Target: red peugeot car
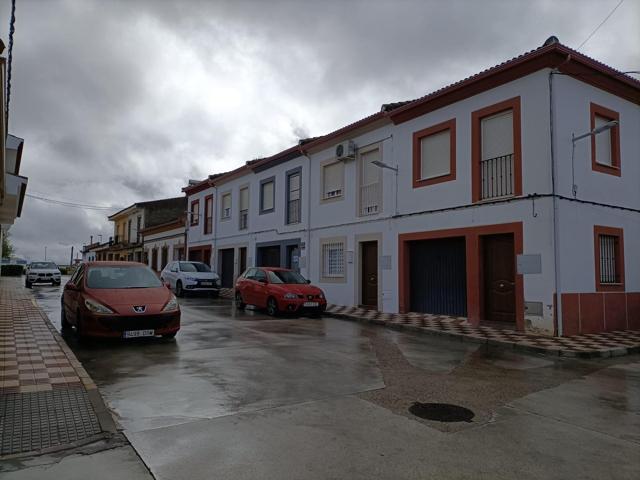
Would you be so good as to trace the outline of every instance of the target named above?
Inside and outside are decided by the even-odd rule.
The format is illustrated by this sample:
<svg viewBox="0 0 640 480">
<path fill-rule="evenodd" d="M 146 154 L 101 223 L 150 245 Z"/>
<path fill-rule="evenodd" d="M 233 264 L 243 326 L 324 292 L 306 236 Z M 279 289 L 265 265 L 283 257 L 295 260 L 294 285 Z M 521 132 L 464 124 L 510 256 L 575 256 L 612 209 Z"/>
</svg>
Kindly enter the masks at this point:
<svg viewBox="0 0 640 480">
<path fill-rule="evenodd" d="M 62 297 L 61 320 L 62 330 L 68 330 L 74 325 L 79 337 L 102 337 L 125 338 L 161 336 L 167 338 L 173 338 L 180 328 L 180 309 L 174 294 L 164 285 L 153 271 L 145 265 L 133 262 L 87 262 L 80 265 L 65 286 Z"/>
<path fill-rule="evenodd" d="M 281 268 L 262 267 L 247 269 L 238 279 L 236 283 L 235 301 L 238 308 L 243 309 L 247 304 L 266 309 L 268 314 L 274 316 L 281 312 L 296 313 L 312 313 L 319 314 L 325 310 L 327 303 L 323 291 L 319 288 L 310 284 L 303 276 L 294 271 Z"/>
</svg>

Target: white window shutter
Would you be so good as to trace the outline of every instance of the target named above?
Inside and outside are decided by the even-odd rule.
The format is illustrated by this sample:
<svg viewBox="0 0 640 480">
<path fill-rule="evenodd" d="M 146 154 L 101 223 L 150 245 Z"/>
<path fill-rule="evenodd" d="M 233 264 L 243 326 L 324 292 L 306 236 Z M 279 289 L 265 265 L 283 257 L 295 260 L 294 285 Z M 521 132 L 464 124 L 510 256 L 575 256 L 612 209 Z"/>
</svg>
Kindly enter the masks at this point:
<svg viewBox="0 0 640 480">
<path fill-rule="evenodd" d="M 510 155 L 514 153 L 513 138 L 513 112 L 509 110 L 489 117 L 483 118 L 481 122 L 482 140 L 481 138 L 482 148 L 482 160 L 490 159 Z"/>
<path fill-rule="evenodd" d="M 451 153 L 450 146 L 451 130 L 447 130 L 430 135 L 421 139 L 421 179 L 427 179 L 449 174 L 451 173 L 450 164 L 450 159 Z"/>
</svg>

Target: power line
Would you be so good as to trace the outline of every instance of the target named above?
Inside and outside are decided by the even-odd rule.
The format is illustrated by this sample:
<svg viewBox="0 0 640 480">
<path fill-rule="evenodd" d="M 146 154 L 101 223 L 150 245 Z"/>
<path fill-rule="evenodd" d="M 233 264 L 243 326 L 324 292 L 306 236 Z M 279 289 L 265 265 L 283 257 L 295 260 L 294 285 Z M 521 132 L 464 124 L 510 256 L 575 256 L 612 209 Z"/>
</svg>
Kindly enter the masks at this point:
<svg viewBox="0 0 640 480">
<path fill-rule="evenodd" d="M 44 202 L 49 204 L 82 209 L 98 211 L 109 211 L 120 210 L 124 207 L 111 206 L 97 205 L 78 203 L 64 200 L 53 199 L 38 195 L 26 193 L 25 196 Z"/>
<path fill-rule="evenodd" d="M 581 47 L 585 45 L 600 28 L 613 14 L 621 5 L 624 1 L 625 0 L 620 0 L 619 2 L 604 19 L 591 33 L 577 48 L 576 50 L 580 50 Z"/>
</svg>

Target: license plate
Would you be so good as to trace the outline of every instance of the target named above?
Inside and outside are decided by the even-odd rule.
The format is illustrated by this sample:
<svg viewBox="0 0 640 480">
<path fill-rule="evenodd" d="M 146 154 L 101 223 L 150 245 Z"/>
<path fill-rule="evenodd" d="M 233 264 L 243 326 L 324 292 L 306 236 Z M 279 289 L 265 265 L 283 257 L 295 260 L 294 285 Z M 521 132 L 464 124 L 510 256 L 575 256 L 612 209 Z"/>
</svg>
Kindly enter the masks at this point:
<svg viewBox="0 0 640 480">
<path fill-rule="evenodd" d="M 143 330 L 125 331 L 123 335 L 124 338 L 134 338 L 143 337 L 154 336 L 156 332 L 152 329 L 148 329 L 150 330 Z"/>
<path fill-rule="evenodd" d="M 317 302 L 306 302 L 302 305 L 305 307 L 318 307 L 319 305 L 319 303 Z"/>
<path fill-rule="evenodd" d="M 213 282 L 210 282 L 204 281 L 200 283 L 202 284 L 200 285 L 205 286 L 213 286 Z"/>
</svg>

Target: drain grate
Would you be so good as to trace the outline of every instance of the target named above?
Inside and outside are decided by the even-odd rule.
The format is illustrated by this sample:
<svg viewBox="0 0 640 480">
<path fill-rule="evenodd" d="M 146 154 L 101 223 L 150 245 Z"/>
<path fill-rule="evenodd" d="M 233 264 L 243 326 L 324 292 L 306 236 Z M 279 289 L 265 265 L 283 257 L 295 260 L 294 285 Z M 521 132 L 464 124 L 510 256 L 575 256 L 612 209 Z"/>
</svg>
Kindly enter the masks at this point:
<svg viewBox="0 0 640 480">
<path fill-rule="evenodd" d="M 452 404 L 438 403 L 426 403 L 414 402 L 409 409 L 410 413 L 421 418 L 435 421 L 446 422 L 471 422 L 475 415 L 473 411 L 464 407 Z"/>
</svg>

